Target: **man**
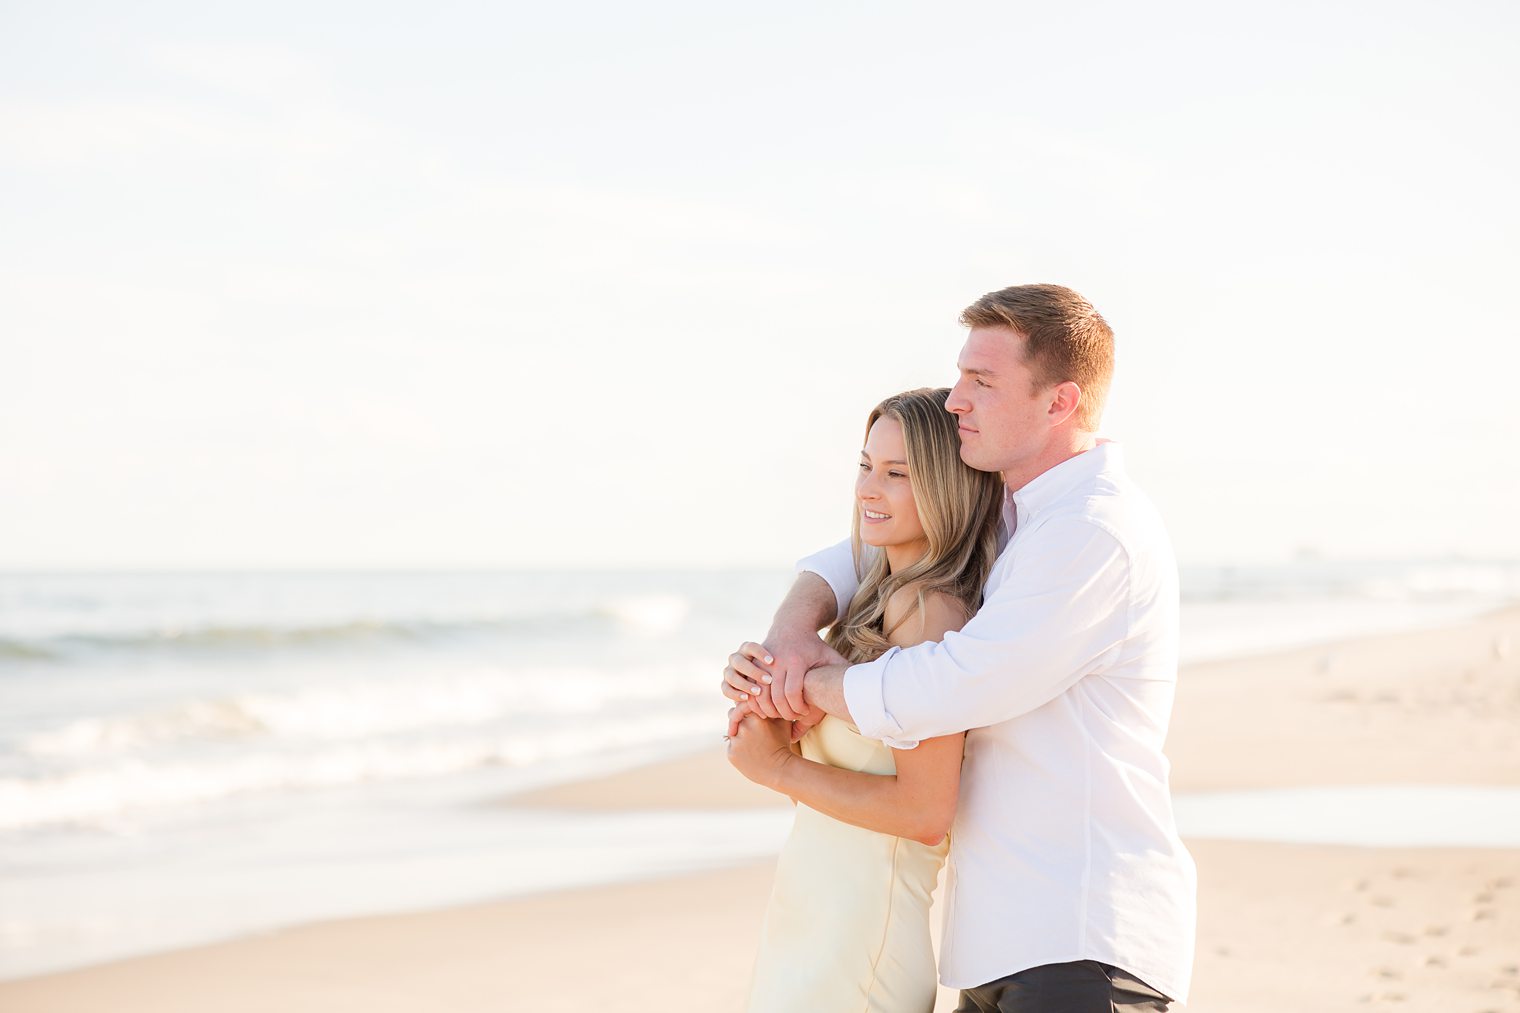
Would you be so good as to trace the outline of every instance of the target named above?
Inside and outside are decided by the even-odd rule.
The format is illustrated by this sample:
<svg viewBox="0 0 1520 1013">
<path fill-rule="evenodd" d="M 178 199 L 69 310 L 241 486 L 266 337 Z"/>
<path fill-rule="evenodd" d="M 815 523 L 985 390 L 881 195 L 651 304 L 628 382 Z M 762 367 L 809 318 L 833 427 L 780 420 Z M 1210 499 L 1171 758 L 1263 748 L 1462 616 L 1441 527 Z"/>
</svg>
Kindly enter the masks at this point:
<svg viewBox="0 0 1520 1013">
<path fill-rule="evenodd" d="M 847 541 L 805 559 L 761 649 L 749 644 L 729 659 L 724 692 L 771 717 L 796 720 L 799 732 L 830 713 L 899 749 L 923 739 L 968 730 L 946 891 L 940 981 L 961 991 L 959 1011 L 1158 1011 L 1186 998 L 1194 949 L 1195 868 L 1174 826 L 1163 745 L 1174 695 L 1178 644 L 1178 593 L 1175 559 L 1163 525 L 1148 499 L 1126 478 L 1118 446 L 1096 435 L 1113 368 L 1113 332 L 1089 302 L 1060 285 L 1028 285 L 987 294 L 961 315 L 969 330 L 946 409 L 958 416 L 962 459 L 971 467 L 1003 474 L 1005 544 L 986 586 L 983 606 L 960 632 L 855 666 L 840 665 L 816 633 L 843 612 L 859 583 Z"/>
</svg>

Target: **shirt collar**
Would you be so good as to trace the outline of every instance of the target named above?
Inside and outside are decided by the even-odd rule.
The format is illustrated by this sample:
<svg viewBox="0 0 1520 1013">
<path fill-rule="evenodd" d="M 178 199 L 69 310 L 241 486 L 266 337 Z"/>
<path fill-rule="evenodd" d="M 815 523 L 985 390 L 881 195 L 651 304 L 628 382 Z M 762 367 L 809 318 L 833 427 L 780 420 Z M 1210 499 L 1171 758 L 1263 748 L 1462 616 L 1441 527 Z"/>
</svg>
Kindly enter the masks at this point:
<svg viewBox="0 0 1520 1013">
<path fill-rule="evenodd" d="M 1018 518 L 1022 521 L 1055 504 L 1077 489 L 1087 486 L 1100 474 L 1122 470 L 1122 449 L 1117 442 L 1101 438 L 1095 447 L 1059 464 L 1036 477 L 1011 496 Z"/>
</svg>

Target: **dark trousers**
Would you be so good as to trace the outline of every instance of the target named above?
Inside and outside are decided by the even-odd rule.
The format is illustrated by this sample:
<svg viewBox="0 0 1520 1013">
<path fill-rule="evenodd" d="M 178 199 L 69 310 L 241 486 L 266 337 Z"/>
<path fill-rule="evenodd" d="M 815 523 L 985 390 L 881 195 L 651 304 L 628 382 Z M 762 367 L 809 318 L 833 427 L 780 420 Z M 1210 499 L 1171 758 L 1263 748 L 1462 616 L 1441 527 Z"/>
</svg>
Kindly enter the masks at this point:
<svg viewBox="0 0 1520 1013">
<path fill-rule="evenodd" d="M 961 992 L 956 1013 L 1132 1013 L 1167 1010 L 1172 1000 L 1121 969 L 1098 961 L 1084 961 L 1043 965 L 1028 969 Z"/>
</svg>

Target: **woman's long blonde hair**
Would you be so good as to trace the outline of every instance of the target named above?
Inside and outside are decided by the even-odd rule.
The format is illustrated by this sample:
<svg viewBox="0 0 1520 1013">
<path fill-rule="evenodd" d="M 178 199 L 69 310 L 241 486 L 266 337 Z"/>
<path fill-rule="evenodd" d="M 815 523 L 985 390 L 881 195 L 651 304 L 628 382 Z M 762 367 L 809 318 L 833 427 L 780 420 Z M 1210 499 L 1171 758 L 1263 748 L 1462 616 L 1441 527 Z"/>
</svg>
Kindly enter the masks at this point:
<svg viewBox="0 0 1520 1013">
<path fill-rule="evenodd" d="M 928 593 L 945 592 L 963 605 L 968 617 L 980 607 L 983 588 L 997 555 L 997 531 L 1004 488 L 999 475 L 972 469 L 961 461 L 957 419 L 945 409 L 949 388 L 920 388 L 889 397 L 874 408 L 867 419 L 866 435 L 882 416 L 897 420 L 902 428 L 911 488 L 929 547 L 923 558 L 898 572 L 890 572 L 885 551 L 866 563 L 860 531 L 860 508 L 857 502 L 852 515 L 851 538 L 857 572 L 862 581 L 845 614 L 827 633 L 828 644 L 853 663 L 874 659 L 890 648 L 884 617 L 887 601 L 899 589 L 913 585 L 917 592 L 920 611 Z"/>
</svg>

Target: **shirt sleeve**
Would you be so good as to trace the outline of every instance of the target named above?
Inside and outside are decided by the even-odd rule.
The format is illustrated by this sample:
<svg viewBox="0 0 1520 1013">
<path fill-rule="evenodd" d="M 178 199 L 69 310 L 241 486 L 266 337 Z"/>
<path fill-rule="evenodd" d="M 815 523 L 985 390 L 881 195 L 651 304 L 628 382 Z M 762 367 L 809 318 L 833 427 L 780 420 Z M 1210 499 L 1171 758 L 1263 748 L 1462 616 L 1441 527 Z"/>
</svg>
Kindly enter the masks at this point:
<svg viewBox="0 0 1520 1013">
<path fill-rule="evenodd" d="M 836 618 L 844 616 L 859 586 L 860 578 L 855 565 L 851 543 L 848 538 L 796 561 L 795 573 L 812 572 L 823 578 L 835 593 L 837 605 Z"/>
<path fill-rule="evenodd" d="M 921 740 L 1002 722 L 1036 709 L 1060 695 L 1083 677 L 1111 665 L 1128 633 L 1128 556 L 1109 531 L 1080 516 L 1054 517 L 1010 550 L 997 564 L 1007 570 L 992 595 L 960 631 L 947 633 L 943 641 L 892 649 L 873 662 L 851 666 L 844 676 L 844 693 L 851 716 L 862 734 L 905 749 Z"/>
</svg>

